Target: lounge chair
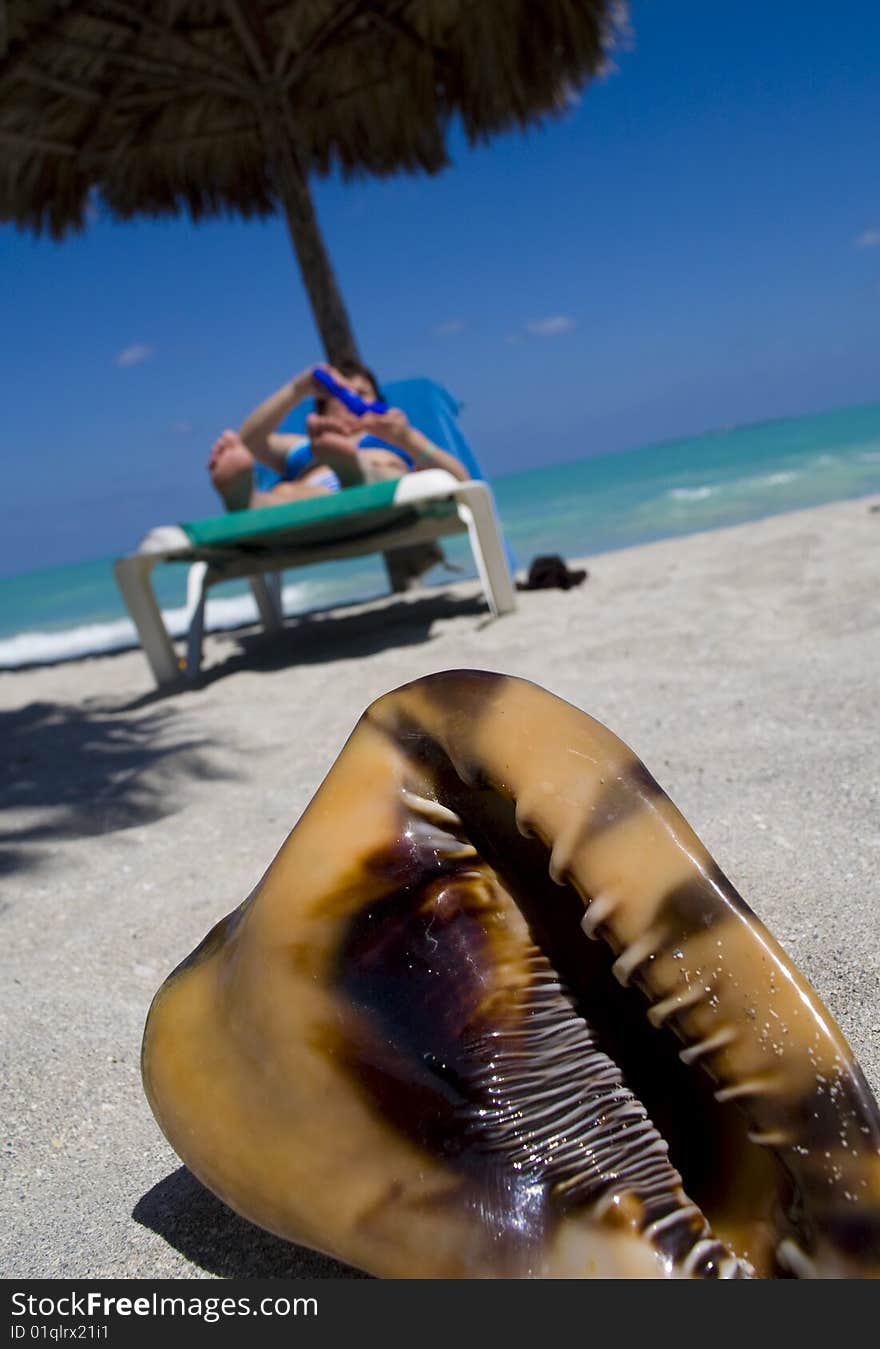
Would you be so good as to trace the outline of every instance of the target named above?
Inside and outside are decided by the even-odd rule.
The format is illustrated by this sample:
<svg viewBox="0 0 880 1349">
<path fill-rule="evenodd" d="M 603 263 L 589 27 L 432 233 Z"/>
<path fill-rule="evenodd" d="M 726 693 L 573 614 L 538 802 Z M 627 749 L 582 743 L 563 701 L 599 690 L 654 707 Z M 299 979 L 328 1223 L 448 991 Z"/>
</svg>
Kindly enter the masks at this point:
<svg viewBox="0 0 880 1349">
<path fill-rule="evenodd" d="M 396 480 L 347 489 L 340 493 L 254 510 L 243 510 L 180 525 L 159 526 L 150 531 L 134 553 L 115 561 L 115 576 L 158 686 L 196 677 L 200 667 L 207 589 L 232 578 L 248 577 L 264 627 L 269 631 L 282 625 L 280 573 L 289 568 L 330 560 L 396 550 L 466 531 L 488 606 L 495 616 L 515 609 L 516 599 L 511 577 L 512 559 L 501 533 L 491 492 L 454 418 L 458 407 L 447 392 L 430 380 L 413 380 L 387 386 L 386 395 L 438 444 L 456 454 L 475 477 L 463 483 L 441 469 L 425 470 Z M 181 666 L 152 586 L 151 572 L 162 561 L 191 562 L 188 584 L 189 625 L 185 664 Z M 296 421 L 285 422 L 285 430 L 297 430 Z"/>
</svg>

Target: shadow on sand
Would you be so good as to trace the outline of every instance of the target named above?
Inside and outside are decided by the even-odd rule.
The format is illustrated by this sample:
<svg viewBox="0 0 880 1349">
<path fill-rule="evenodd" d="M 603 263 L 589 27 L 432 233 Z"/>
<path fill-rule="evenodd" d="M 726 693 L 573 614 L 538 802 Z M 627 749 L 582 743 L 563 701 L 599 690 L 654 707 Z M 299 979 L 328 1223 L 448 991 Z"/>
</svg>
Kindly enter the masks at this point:
<svg viewBox="0 0 880 1349">
<path fill-rule="evenodd" d="M 281 632 L 268 633 L 252 628 L 223 634 L 220 640 L 233 646 L 229 655 L 199 676 L 199 686 L 204 687 L 241 670 L 268 672 L 301 666 L 364 658 L 392 649 L 413 646 L 430 641 L 436 635 L 431 631 L 436 623 L 461 618 L 482 619 L 484 624 L 494 622 L 480 596 L 462 597 L 446 594 L 426 594 L 417 599 L 391 600 L 381 604 L 372 603 L 354 612 L 339 613 L 338 609 L 316 610 L 302 616 L 288 618 Z"/>
<path fill-rule="evenodd" d="M 40 865 L 52 841 L 107 833 L 153 822 L 177 810 L 173 781 L 183 776 L 206 779 L 228 777 L 213 765 L 209 740 L 186 736 L 174 697 L 185 685 L 149 690 L 123 705 L 92 700 L 83 704 L 36 702 L 17 710 L 0 713 L 0 742 L 5 752 L 0 774 L 0 876 Z M 464 596 L 426 591 L 414 597 L 375 602 L 342 613 L 331 608 L 288 619 L 281 631 L 267 634 L 252 627 L 212 638 L 219 660 L 200 676 L 195 687 L 203 689 L 240 671 L 262 673 L 345 660 L 350 661 L 431 641 L 437 622 L 476 617 L 478 629 L 493 622 L 480 595 Z"/>
<path fill-rule="evenodd" d="M 318 1253 L 289 1243 L 259 1228 L 237 1215 L 200 1184 L 186 1167 L 182 1167 L 155 1185 L 135 1206 L 132 1215 L 137 1222 L 158 1234 L 194 1264 L 221 1277 L 236 1278 L 365 1278 L 370 1276 Z"/>
<path fill-rule="evenodd" d="M 176 805 L 170 779 L 184 775 L 203 778 L 225 777 L 205 753 L 208 742 L 176 732 L 177 711 L 171 706 L 156 708 L 135 719 L 121 716 L 118 709 L 103 706 L 36 702 L 18 710 L 0 713 L 0 743 L 5 748 L 0 779 L 0 874 L 38 866 L 45 852 L 39 845 L 66 838 L 98 835 L 150 823 L 175 811 Z"/>
</svg>

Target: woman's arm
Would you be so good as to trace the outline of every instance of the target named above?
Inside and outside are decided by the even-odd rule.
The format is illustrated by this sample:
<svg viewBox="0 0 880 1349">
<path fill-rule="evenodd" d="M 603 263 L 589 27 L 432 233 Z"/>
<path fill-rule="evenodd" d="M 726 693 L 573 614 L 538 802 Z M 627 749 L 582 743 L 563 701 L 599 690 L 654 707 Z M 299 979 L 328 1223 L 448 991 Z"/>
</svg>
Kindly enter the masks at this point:
<svg viewBox="0 0 880 1349">
<path fill-rule="evenodd" d="M 307 398 L 315 395 L 316 389 L 312 376 L 311 366 L 273 392 L 245 418 L 239 429 L 239 434 L 254 458 L 283 475 L 289 450 L 302 438 L 288 434 L 279 434 L 276 429 L 281 422 L 296 406 Z"/>
<path fill-rule="evenodd" d="M 405 449 L 415 461 L 416 469 L 441 468 L 446 470 L 458 479 L 464 481 L 469 479 L 471 475 L 464 465 L 453 455 L 433 443 L 421 432 L 411 427 L 407 444 L 400 447 Z"/>
<path fill-rule="evenodd" d="M 443 468 L 458 479 L 464 481 L 470 478 L 470 473 L 456 457 L 433 443 L 420 431 L 411 425 L 403 410 L 392 408 L 384 413 L 367 413 L 360 420 L 360 425 L 372 434 L 409 454 L 413 460 L 417 471 L 432 468 Z"/>
</svg>

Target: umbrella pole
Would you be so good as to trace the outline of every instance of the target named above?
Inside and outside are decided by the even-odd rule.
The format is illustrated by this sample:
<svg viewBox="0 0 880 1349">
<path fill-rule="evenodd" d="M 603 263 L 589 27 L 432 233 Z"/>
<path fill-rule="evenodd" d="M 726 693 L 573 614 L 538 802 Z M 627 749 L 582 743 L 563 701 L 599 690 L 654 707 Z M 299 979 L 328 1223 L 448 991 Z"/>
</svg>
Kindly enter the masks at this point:
<svg viewBox="0 0 880 1349">
<path fill-rule="evenodd" d="M 293 147 L 289 143 L 277 141 L 270 147 L 274 186 L 285 214 L 294 249 L 319 333 L 328 359 L 333 365 L 348 360 L 361 360 L 354 332 L 318 222 L 308 181 Z"/>
<path fill-rule="evenodd" d="M 294 248 L 318 328 L 329 360 L 335 365 L 349 358 L 361 362 L 350 319 L 318 223 L 308 182 L 292 144 L 269 133 L 265 138 L 270 149 L 275 190 L 283 206 Z M 434 543 L 399 548 L 383 555 L 391 589 L 395 594 L 418 586 L 421 573 L 443 557 Z"/>
</svg>

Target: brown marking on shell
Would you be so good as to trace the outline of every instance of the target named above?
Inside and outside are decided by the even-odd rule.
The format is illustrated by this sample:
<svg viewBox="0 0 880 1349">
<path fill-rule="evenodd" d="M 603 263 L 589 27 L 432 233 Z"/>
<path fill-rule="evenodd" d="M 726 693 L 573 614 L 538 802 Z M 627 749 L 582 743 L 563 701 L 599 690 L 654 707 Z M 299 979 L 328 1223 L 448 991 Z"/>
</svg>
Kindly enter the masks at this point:
<svg viewBox="0 0 880 1349">
<path fill-rule="evenodd" d="M 716 1273 L 726 1257 L 682 1192 L 637 1188 L 585 1170 L 588 1148 L 537 1100 L 566 1101 L 568 1067 L 547 1058 L 532 1032 L 543 1016 L 589 1058 L 588 1039 L 598 1021 L 636 1095 L 660 1072 L 666 1088 L 651 1099 L 655 1121 L 674 1136 L 672 1158 L 721 1239 L 760 1272 L 877 1274 L 880 1229 L 880 1114 L 845 1040 L 822 1004 L 631 751 L 589 716 L 521 680 L 469 671 L 432 676 L 379 699 L 367 713 L 252 898 L 157 993 L 144 1036 L 144 1085 L 158 1121 L 186 1163 L 230 1205 L 274 1231 L 386 1276 L 546 1275 Z M 513 1103 L 494 1092 L 486 1046 L 530 1037 L 527 1072 L 506 1071 Z M 532 1158 L 523 1190 L 523 1171 L 510 1168 L 526 1118 Z M 562 989 L 548 993 L 533 939 L 561 973 Z M 492 1147 L 473 1133 L 474 1116 L 490 1109 Z"/>
<path fill-rule="evenodd" d="M 587 845 L 602 833 L 618 824 L 625 818 L 641 809 L 645 801 L 664 796 L 661 786 L 640 760 L 632 759 L 626 769 L 611 782 L 606 782 L 589 815 L 583 822 L 575 846 L 579 848 Z"/>
</svg>

